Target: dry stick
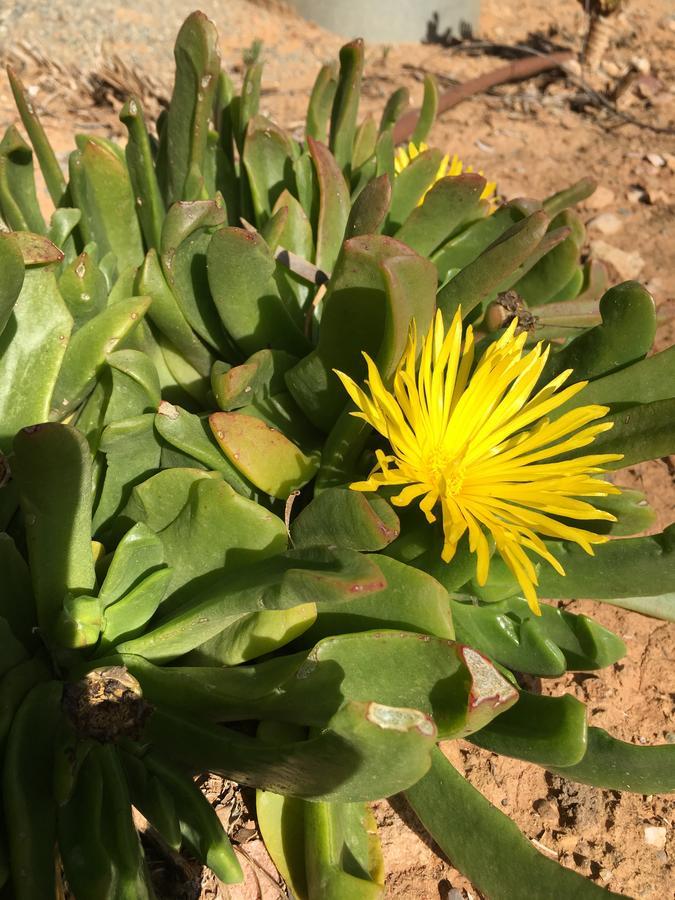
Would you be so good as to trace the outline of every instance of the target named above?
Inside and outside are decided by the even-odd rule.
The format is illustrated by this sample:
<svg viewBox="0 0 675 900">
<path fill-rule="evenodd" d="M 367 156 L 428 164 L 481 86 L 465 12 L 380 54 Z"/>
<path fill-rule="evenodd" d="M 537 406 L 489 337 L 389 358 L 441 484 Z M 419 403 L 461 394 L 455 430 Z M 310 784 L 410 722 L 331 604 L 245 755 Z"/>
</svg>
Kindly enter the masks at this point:
<svg viewBox="0 0 675 900">
<path fill-rule="evenodd" d="M 542 56 L 538 56 L 517 60 L 478 77 L 452 87 L 440 96 L 437 112 L 439 115 L 468 98 L 498 85 L 531 77 L 541 72 L 560 67 L 564 63 L 573 58 L 573 51 L 561 51 Z M 393 137 L 395 145 L 405 141 L 412 136 L 420 115 L 420 109 L 415 109 L 408 112 L 399 119 L 394 128 Z"/>
</svg>

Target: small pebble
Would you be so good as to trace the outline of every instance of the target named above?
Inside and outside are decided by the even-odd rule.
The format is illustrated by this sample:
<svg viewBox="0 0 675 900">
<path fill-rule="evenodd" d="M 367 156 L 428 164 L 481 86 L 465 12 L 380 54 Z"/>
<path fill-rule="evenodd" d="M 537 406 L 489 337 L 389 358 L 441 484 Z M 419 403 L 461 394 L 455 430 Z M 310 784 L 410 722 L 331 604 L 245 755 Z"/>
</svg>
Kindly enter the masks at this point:
<svg viewBox="0 0 675 900">
<path fill-rule="evenodd" d="M 663 826 L 646 826 L 644 829 L 645 843 L 659 850 L 665 849 L 667 829 Z"/>
<path fill-rule="evenodd" d="M 617 233 L 623 228 L 623 223 L 619 217 L 613 213 L 609 212 L 605 212 L 598 215 L 591 219 L 588 224 L 601 233 L 607 235 L 612 235 Z"/>
<path fill-rule="evenodd" d="M 656 168 L 660 168 L 666 165 L 664 157 L 659 154 L 655 153 L 648 153 L 645 157 L 650 164 Z"/>
</svg>

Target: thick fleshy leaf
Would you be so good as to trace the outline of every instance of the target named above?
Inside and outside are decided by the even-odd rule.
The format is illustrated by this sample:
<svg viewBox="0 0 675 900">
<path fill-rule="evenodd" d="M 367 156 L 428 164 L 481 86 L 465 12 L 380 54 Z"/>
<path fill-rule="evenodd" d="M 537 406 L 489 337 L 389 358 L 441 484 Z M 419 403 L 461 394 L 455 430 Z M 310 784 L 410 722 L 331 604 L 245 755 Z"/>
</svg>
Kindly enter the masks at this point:
<svg viewBox="0 0 675 900">
<path fill-rule="evenodd" d="M 13 473 L 18 483 L 24 519 L 38 623 L 43 637 L 48 638 L 59 614 L 65 594 L 90 594 L 96 584 L 91 544 L 91 474 L 90 451 L 84 436 L 72 427 L 49 423 L 24 429 L 18 433 L 14 441 Z"/>
<path fill-rule="evenodd" d="M 128 500 L 133 487 L 159 469 L 161 447 L 154 429 L 154 415 L 150 413 L 114 422 L 106 426 L 101 436 L 100 449 L 106 458 L 106 467 L 103 485 L 98 498 L 93 521 L 94 531 L 104 543 L 119 539 L 131 522 L 117 516 Z"/>
<path fill-rule="evenodd" d="M 155 367 L 149 357 L 137 350 L 119 350 L 108 355 L 107 360 L 112 378 L 112 387 L 105 415 L 105 424 L 143 414 L 152 411 L 160 401 L 160 387 L 159 378 Z"/>
<path fill-rule="evenodd" d="M 393 178 L 391 208 L 388 222 L 386 228 L 387 233 L 395 234 L 398 229 L 402 226 L 424 197 L 426 193 L 434 184 L 443 156 L 442 152 L 437 149 L 428 149 L 417 156 L 399 173 Z"/>
<path fill-rule="evenodd" d="M 151 249 L 138 271 L 136 282 L 137 293 L 150 297 L 152 301 L 148 314 L 151 321 L 202 375 L 207 375 L 212 364 L 212 357 L 208 349 L 199 339 L 189 324 L 163 274 L 156 251 Z"/>
<path fill-rule="evenodd" d="M 305 452 L 279 430 L 258 418 L 239 412 L 220 412 L 211 414 L 209 421 L 214 437 L 229 460 L 247 480 L 266 493 L 281 499 L 286 499 L 290 493 L 310 481 L 316 473 L 319 463 L 319 452 Z"/>
<path fill-rule="evenodd" d="M 388 176 L 384 174 L 370 180 L 357 197 L 352 207 L 347 224 L 345 234 L 346 238 L 350 238 L 379 232 L 388 212 L 391 199 L 391 184 Z"/>
<path fill-rule="evenodd" d="M 80 136 L 78 140 L 79 152 L 76 157 L 76 163 L 80 173 L 81 196 L 76 197 L 90 238 L 96 241 L 102 256 L 111 251 L 116 255 L 119 272 L 140 264 L 143 258 L 143 245 L 136 210 L 135 198 L 124 158 L 118 148 L 112 149 L 110 144 L 102 139 Z"/>
<path fill-rule="evenodd" d="M 621 404 L 615 409 L 612 405 L 606 418 L 614 422 L 613 429 L 598 436 L 593 444 L 593 453 L 621 453 L 623 458 L 605 464 L 607 469 L 620 469 L 647 460 L 669 456 L 675 451 L 675 398 L 625 407 Z M 571 455 L 582 455 L 578 451 Z"/>
<path fill-rule="evenodd" d="M 323 639 L 307 654 L 275 659 L 250 668 L 157 667 L 128 656 L 123 646 L 123 661 L 140 681 L 149 700 L 188 715 L 199 714 L 210 721 L 235 721 L 239 719 L 267 719 L 323 728 L 344 703 L 370 700 L 390 706 L 394 703 L 419 710 L 433 718 L 441 737 L 461 737 L 479 730 L 517 701 L 517 690 L 480 654 L 457 643 L 427 636 L 391 631 L 372 631 L 367 633 L 342 635 Z M 561 750 L 553 759 L 577 761 L 583 754 L 583 748 L 574 756 Z"/>
<path fill-rule="evenodd" d="M 573 897 L 577 900 L 608 900 L 622 896 L 610 892 L 539 853 L 510 818 L 493 806 L 454 769 L 438 748 L 432 752 L 432 763 L 430 772 L 406 792 L 406 798 L 424 827 L 456 867 L 467 876 L 480 891 L 492 900 L 532 900 L 535 884 L 538 900 L 559 900 L 563 897 Z"/>
<path fill-rule="evenodd" d="M 352 551 L 331 551 L 320 547 L 309 550 L 289 551 L 245 568 L 224 579 L 219 569 L 201 578 L 199 584 L 191 586 L 188 601 L 154 629 L 136 640 L 120 645 L 119 652 L 138 654 L 152 661 L 165 661 L 181 656 L 205 643 L 243 615 L 263 609 L 287 609 L 309 602 L 320 604 L 346 601 L 357 595 L 381 590 L 385 585 L 384 577 L 375 564 L 365 557 Z"/>
<path fill-rule="evenodd" d="M 119 343 L 132 332 L 139 323 L 150 305 L 150 297 L 133 297 L 108 307 L 84 324 L 73 336 L 68 344 L 52 396 L 50 418 L 57 419 L 76 408 L 93 388 L 95 381 L 105 364 L 107 354 L 113 352 Z"/>
<path fill-rule="evenodd" d="M 0 338 L 0 447 L 5 453 L 9 450 L 13 436 L 21 427 L 48 420 L 51 406 L 50 402 L 66 349 L 72 326 L 72 318 L 58 291 L 54 272 L 44 269 L 27 271 L 21 292 L 10 313 L 6 327 Z"/>
<path fill-rule="evenodd" d="M 76 328 L 103 311 L 108 301 L 108 289 L 106 279 L 95 260 L 88 253 L 83 252 L 66 267 L 59 279 L 59 290 L 75 321 Z"/>
<path fill-rule="evenodd" d="M 0 336 L 8 320 L 14 306 L 20 294 L 24 279 L 24 263 L 20 247 L 14 236 L 9 234 L 0 234 Z"/>
<path fill-rule="evenodd" d="M 134 487 L 124 511 L 124 516 L 135 522 L 143 522 L 155 532 L 159 532 L 173 521 L 187 502 L 190 490 L 194 482 L 206 478 L 221 479 L 220 473 L 196 468 L 177 467 L 162 470 Z"/>
<path fill-rule="evenodd" d="M 24 140 L 14 125 L 10 125 L 0 143 L 0 204 L 6 223 L 14 230 L 25 230 L 42 234 L 47 230 L 37 199 L 31 148 Z"/>
<path fill-rule="evenodd" d="M 337 161 L 326 146 L 308 137 L 308 145 L 316 173 L 319 195 L 319 207 L 316 228 L 316 265 L 326 273 L 331 273 L 338 257 L 344 237 L 350 210 L 350 200 L 349 189 Z M 348 153 L 351 157 L 351 146 Z"/>
<path fill-rule="evenodd" d="M 217 573 L 224 569 L 244 569 L 284 550 L 288 541 L 284 523 L 266 509 L 236 493 L 225 481 L 207 478 L 196 480 L 190 489 L 186 504 L 173 521 L 159 533 L 166 557 L 174 571 L 164 608 L 173 609 L 190 599 L 194 592 L 193 581 L 208 574 Z"/>
<path fill-rule="evenodd" d="M 248 121 L 242 160 L 247 174 L 258 227 L 265 224 L 271 214 L 277 200 L 284 189 L 289 189 L 292 184 L 292 171 L 293 151 L 291 139 L 286 132 L 264 116 L 257 116 Z"/>
<path fill-rule="evenodd" d="M 267 743 L 224 727 L 198 723 L 158 710 L 149 718 L 143 736 L 183 767 L 196 771 L 211 771 L 248 786 L 262 788 L 286 795 L 317 799 L 330 799 L 345 802 L 358 802 L 390 795 L 418 780 L 429 768 L 429 754 L 435 742 L 436 731 L 432 721 L 418 710 L 384 706 L 372 703 L 348 703 L 334 717 L 325 729 L 303 741 Z"/>
<path fill-rule="evenodd" d="M 183 660 L 186 665 L 205 666 L 223 665 L 228 666 L 237 666 L 244 662 L 252 660 L 292 643 L 311 627 L 316 620 L 317 614 L 316 605 L 311 602 L 284 610 L 266 610 L 241 616 L 233 622 L 224 630 L 188 654 Z"/>
<path fill-rule="evenodd" d="M 467 315 L 475 306 L 492 294 L 509 275 L 515 272 L 518 267 L 539 244 L 544 236 L 549 220 L 544 211 L 537 211 L 507 229 L 472 262 L 466 266 L 448 282 L 438 293 L 437 302 L 448 326 L 460 305 L 463 315 Z"/>
<path fill-rule="evenodd" d="M 314 83 L 309 102 L 306 119 L 306 135 L 324 143 L 328 142 L 328 128 L 331 109 L 337 86 L 338 72 L 337 64 L 333 62 L 321 67 Z"/>
<path fill-rule="evenodd" d="M 427 73 L 424 78 L 424 89 L 422 105 L 420 109 L 419 116 L 412 137 L 414 143 L 424 142 L 435 120 L 439 99 L 438 86 L 435 78 L 433 74 Z"/>
<path fill-rule="evenodd" d="M 543 206 L 548 215 L 552 217 L 556 215 L 564 210 L 574 206 L 591 196 L 597 187 L 597 183 L 591 177 L 585 177 L 573 185 L 554 194 L 549 197 L 543 202 Z"/>
<path fill-rule="evenodd" d="M 477 173 L 443 177 L 433 186 L 424 199 L 422 205 L 416 207 L 394 236 L 422 255 L 429 256 L 465 223 L 478 217 L 482 211 L 480 198 L 486 183 L 485 179 Z"/>
<path fill-rule="evenodd" d="M 383 574 L 387 582 L 384 589 L 372 595 L 354 597 L 348 605 L 338 604 L 325 604 L 320 608 L 316 623 L 301 637 L 302 647 L 310 647 L 322 638 L 334 635 L 388 628 L 420 633 L 453 640 L 455 636 L 447 593 L 436 580 L 425 573 L 383 555 L 379 554 L 371 557 Z"/>
<path fill-rule="evenodd" d="M 595 378 L 611 373 L 643 358 L 652 346 L 656 328 L 656 316 L 653 298 L 643 286 L 636 282 L 626 282 L 612 288 L 604 294 L 600 302 L 602 323 L 578 336 L 561 350 L 551 356 L 542 378 L 548 381 L 566 369 L 573 368 L 575 381 Z"/>
<path fill-rule="evenodd" d="M 671 744 L 648 746 L 636 745 L 618 740 L 602 729 L 591 727 L 588 731 L 588 743 L 586 753 L 576 765 L 546 767 L 567 779 L 615 791 L 630 791 L 641 794 L 656 794 L 667 793 L 675 790 L 675 746 Z"/>
<path fill-rule="evenodd" d="M 450 270 L 462 268 L 470 263 L 512 225 L 524 218 L 526 213 L 519 201 L 512 201 L 491 214 L 471 224 L 450 240 L 430 257 L 437 267 L 441 282 L 445 281 Z"/>
<path fill-rule="evenodd" d="M 209 345 L 222 353 L 228 354 L 231 350 L 212 299 L 207 274 L 207 254 L 213 230 L 224 223 L 226 214 L 222 201 L 218 198 L 214 201 L 179 202 L 173 205 L 168 212 L 162 229 L 160 257 L 164 276 L 175 297 L 181 312 L 194 331 Z"/>
<path fill-rule="evenodd" d="M 309 346 L 302 330 L 302 314 L 296 303 L 288 303 L 281 295 L 275 279 L 277 264 L 271 251 L 260 235 L 238 228 L 222 228 L 211 239 L 207 252 L 208 280 L 218 314 L 228 332 L 247 356 L 264 348 L 282 349 L 300 356 L 306 353 Z"/>
<path fill-rule="evenodd" d="M 167 206 L 179 200 L 191 200 L 198 199 L 188 189 L 193 186 L 188 181 L 198 181 L 203 172 L 204 155 L 206 150 L 208 126 L 220 69 L 217 32 L 214 24 L 203 12 L 195 11 L 184 21 L 176 40 L 174 51 L 176 74 L 173 91 L 160 144 L 160 157 L 162 161 L 160 169 Z"/>
<path fill-rule="evenodd" d="M 161 401 L 155 420 L 157 430 L 164 440 L 177 449 L 191 457 L 210 470 L 219 472 L 227 483 L 243 496 L 253 498 L 255 493 L 250 483 L 243 478 L 237 469 L 220 450 L 209 428 L 208 421 L 177 406 Z"/>
<path fill-rule="evenodd" d="M 38 160 L 50 196 L 55 205 L 59 205 L 62 201 L 66 186 L 64 177 L 55 154 L 50 144 L 43 127 L 20 80 L 10 67 L 8 67 L 8 77 L 17 108 Z"/>
<path fill-rule="evenodd" d="M 561 577 L 550 566 L 542 566 L 539 575 L 539 590 L 542 595 L 561 599 L 584 598 L 603 600 L 663 618 L 675 621 L 675 594 L 669 593 L 675 583 L 675 525 L 671 525 L 661 533 L 652 536 L 612 540 L 595 548 L 595 557 L 589 557 L 578 545 L 561 542 L 549 542 L 549 548 L 562 563 L 567 574 Z"/>
<path fill-rule="evenodd" d="M 163 544 L 154 532 L 143 523 L 138 523 L 129 529 L 119 542 L 110 562 L 98 596 L 104 610 L 119 601 L 141 584 L 145 578 L 163 567 L 166 559 Z"/>
<path fill-rule="evenodd" d="M 340 67 L 337 85 L 332 107 L 330 125 L 330 149 L 341 169 L 348 171 L 351 163 L 354 138 L 360 95 L 361 82 L 364 62 L 364 47 L 363 40 L 357 39 L 343 46 L 340 51 Z"/>
<path fill-rule="evenodd" d="M 516 704 L 469 738 L 475 744 L 490 751 L 545 766 L 575 765 L 586 753 L 587 741 L 586 706 L 570 694 L 553 697 L 532 694 L 521 691 Z"/>
<path fill-rule="evenodd" d="M 8 621 L 14 635 L 28 647 L 34 645 L 36 636 L 33 630 L 36 624 L 36 613 L 29 568 L 14 541 L 8 534 L 0 532 L 0 577 L 3 587 L 0 597 L 0 615 Z"/>
<path fill-rule="evenodd" d="M 151 145 L 142 109 L 138 97 L 131 97 L 125 104 L 120 113 L 120 120 L 125 124 L 128 134 L 128 139 L 125 151 L 126 160 L 136 202 L 136 207 L 146 246 L 153 249 L 159 249 L 162 225 L 165 213 L 164 203 L 161 195 L 153 158 Z"/>
<path fill-rule="evenodd" d="M 365 352 L 377 361 L 384 378 L 388 378 L 403 352 L 411 319 L 415 317 L 419 333 L 426 331 L 433 312 L 436 273 L 432 265 L 399 242 L 383 236 L 362 236 L 345 241 L 324 302 L 318 347 L 286 374 L 286 381 L 293 396 L 313 424 L 327 431 L 332 428 L 347 402 L 346 394 L 333 370 L 337 368 L 361 382 L 367 370 L 361 353 Z"/>
<path fill-rule="evenodd" d="M 560 413 L 579 405 L 594 404 L 611 404 L 618 412 L 623 407 L 671 399 L 675 393 L 675 346 L 624 367 L 608 375 L 595 379 L 589 384 L 571 401 L 555 412 Z"/>
<path fill-rule="evenodd" d="M 343 488 L 332 488 L 322 492 L 307 506 L 293 523 L 291 530 L 291 537 L 295 547 L 323 545 L 343 547 L 358 550 L 380 550 L 397 537 L 400 529 L 398 517 L 390 505 L 383 499 L 375 495 L 369 496 Z"/>
<path fill-rule="evenodd" d="M 623 641 L 613 633 L 586 616 L 569 613 L 547 604 L 541 606 L 541 616 L 534 616 L 523 597 L 512 597 L 501 602 L 484 604 L 452 602 L 452 612 L 457 638 L 511 669 L 536 675 L 553 677 L 561 675 L 568 670 L 591 671 L 611 665 L 627 652 Z"/>
</svg>

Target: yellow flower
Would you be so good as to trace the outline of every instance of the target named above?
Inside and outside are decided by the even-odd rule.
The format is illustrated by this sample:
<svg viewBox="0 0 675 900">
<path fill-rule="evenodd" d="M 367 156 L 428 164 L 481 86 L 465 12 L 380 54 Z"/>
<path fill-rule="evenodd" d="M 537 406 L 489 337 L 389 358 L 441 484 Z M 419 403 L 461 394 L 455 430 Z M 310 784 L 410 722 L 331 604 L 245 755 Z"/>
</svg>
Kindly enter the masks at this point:
<svg viewBox="0 0 675 900">
<path fill-rule="evenodd" d="M 447 176 L 455 176 L 460 175 L 464 172 L 473 173 L 473 166 L 464 167 L 456 154 L 451 157 L 447 153 L 441 161 L 439 168 L 433 180 L 417 204 L 422 204 L 428 192 L 438 181 Z M 396 175 L 400 174 L 417 156 L 429 149 L 427 144 L 423 142 L 417 144 L 410 142 L 407 148 L 399 147 L 396 152 L 394 162 Z M 496 182 L 487 182 L 479 198 L 494 201 L 494 193 L 496 189 Z"/>
<path fill-rule="evenodd" d="M 517 320 L 485 351 L 474 369 L 474 339 L 471 325 L 462 340 L 461 311 L 457 312 L 446 335 L 440 310 L 423 342 L 418 366 L 416 332 L 412 326 L 407 347 L 394 375 L 392 392 L 385 387 L 373 360 L 366 355 L 369 396 L 347 374 L 336 372 L 359 411 L 351 414 L 368 422 L 390 443 L 391 452 L 376 451 L 377 464 L 366 480 L 350 485 L 356 491 L 374 491 L 386 485 L 402 488 L 391 502 L 402 507 L 417 499 L 429 523 L 436 521 L 435 509 L 440 506 L 444 534 L 443 561 L 450 562 L 461 537 L 468 531 L 470 551 L 476 554 L 478 584 L 486 584 L 490 563 L 489 533 L 497 550 L 518 581 L 534 613 L 539 613 L 536 591 L 537 573 L 528 551 L 539 555 L 564 576 L 562 565 L 550 552 L 540 536 L 574 541 L 592 555 L 592 545 L 608 540 L 567 520 L 615 519 L 583 499 L 620 493 L 619 489 L 597 477 L 604 463 L 622 458 L 612 453 L 565 458 L 570 452 L 591 444 L 596 436 L 612 427 L 612 422 L 593 422 L 606 414 L 608 407 L 591 405 L 573 408 L 552 421 L 546 416 L 582 390 L 586 381 L 560 389 L 572 372 L 568 369 L 533 394 L 550 352 L 540 343 L 524 354 L 525 333 L 515 336 Z"/>
</svg>

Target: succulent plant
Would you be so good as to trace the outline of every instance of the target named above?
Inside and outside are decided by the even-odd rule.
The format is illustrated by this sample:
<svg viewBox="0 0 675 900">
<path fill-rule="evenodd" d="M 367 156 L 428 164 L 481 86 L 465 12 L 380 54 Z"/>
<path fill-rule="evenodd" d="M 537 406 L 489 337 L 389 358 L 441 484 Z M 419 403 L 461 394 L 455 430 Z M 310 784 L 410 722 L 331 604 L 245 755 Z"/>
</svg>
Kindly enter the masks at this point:
<svg viewBox="0 0 675 900">
<path fill-rule="evenodd" d="M 643 494 L 615 489 L 596 475 L 674 451 L 673 349 L 649 357 L 656 325 L 653 300 L 632 281 L 610 289 L 600 264 L 580 261 L 585 229 L 570 207 L 594 188 L 588 179 L 543 201 L 494 202 L 485 177 L 458 171 L 442 151 L 423 147 L 437 107 L 435 84 L 427 79 L 422 110 L 409 150 L 396 152 L 392 132 L 408 101 L 402 90 L 391 96 L 379 123 L 357 119 L 364 48 L 354 41 L 316 78 L 302 141 L 258 114 L 261 64 L 248 66 L 239 96 L 221 67 L 214 26 L 195 12 L 177 36 L 174 95 L 152 138 L 136 98 L 123 107 L 127 146 L 80 134 L 65 180 L 37 117 L 13 73 L 12 86 L 33 151 L 12 128 L 0 148 L 0 442 L 5 473 L 0 491 L 0 567 L 9 590 L 0 600 L 0 753 L 3 758 L 4 839 L 0 840 L 0 886 L 21 900 L 52 897 L 62 872 L 76 899 L 153 895 L 130 810 L 134 805 L 172 849 L 184 848 L 228 882 L 242 875 L 222 827 L 189 776 L 208 770 L 257 789 L 258 823 L 269 851 L 296 898 L 381 896 L 382 861 L 367 801 L 401 791 L 442 850 L 489 898 L 599 896 L 603 889 L 545 858 L 449 764 L 436 742 L 459 737 L 592 785 L 651 793 L 675 788 L 675 747 L 634 747 L 588 725 L 585 706 L 571 696 L 545 697 L 521 689 L 518 672 L 547 677 L 610 666 L 626 652 L 622 639 L 588 618 L 536 600 L 590 597 L 673 621 L 674 532 L 633 538 L 653 521 Z M 55 205 L 48 228 L 38 207 L 32 172 L 34 151 Z"/>
</svg>

